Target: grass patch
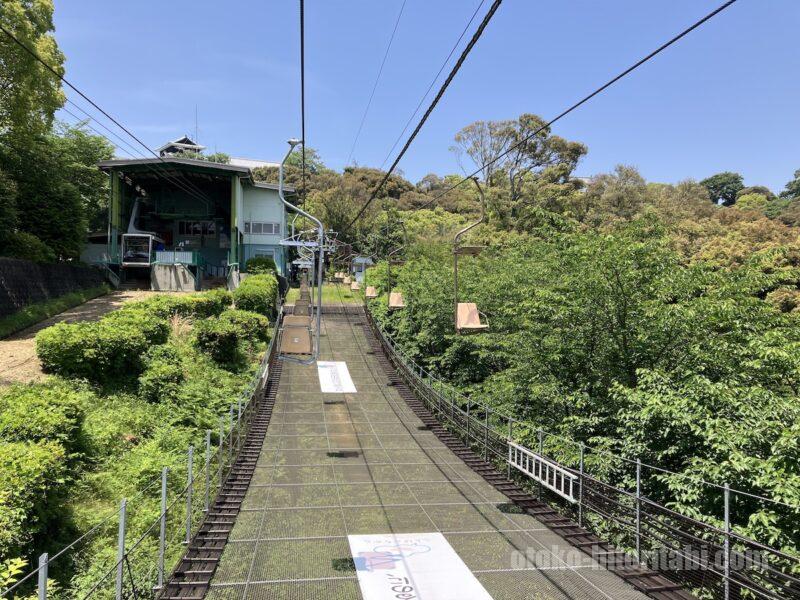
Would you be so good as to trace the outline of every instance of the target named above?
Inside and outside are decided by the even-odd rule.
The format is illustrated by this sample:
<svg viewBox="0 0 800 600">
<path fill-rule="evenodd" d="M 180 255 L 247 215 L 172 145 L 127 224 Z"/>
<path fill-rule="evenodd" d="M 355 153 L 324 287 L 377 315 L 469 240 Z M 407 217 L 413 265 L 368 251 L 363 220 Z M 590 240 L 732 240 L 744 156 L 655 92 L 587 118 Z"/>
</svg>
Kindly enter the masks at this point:
<svg viewBox="0 0 800 600">
<path fill-rule="evenodd" d="M 92 299 L 108 293 L 110 288 L 104 284 L 100 286 L 66 294 L 43 302 L 32 304 L 17 312 L 0 319 L 0 339 L 7 337 L 17 332 Z"/>
<path fill-rule="evenodd" d="M 363 289 L 356 292 L 350 290 L 349 285 L 326 283 L 323 286 L 323 304 L 362 304 L 364 300 Z M 299 296 L 299 288 L 291 288 L 287 294 L 285 302 L 289 304 L 295 303 Z M 314 299 L 316 299 L 316 288 L 314 291 Z"/>
</svg>

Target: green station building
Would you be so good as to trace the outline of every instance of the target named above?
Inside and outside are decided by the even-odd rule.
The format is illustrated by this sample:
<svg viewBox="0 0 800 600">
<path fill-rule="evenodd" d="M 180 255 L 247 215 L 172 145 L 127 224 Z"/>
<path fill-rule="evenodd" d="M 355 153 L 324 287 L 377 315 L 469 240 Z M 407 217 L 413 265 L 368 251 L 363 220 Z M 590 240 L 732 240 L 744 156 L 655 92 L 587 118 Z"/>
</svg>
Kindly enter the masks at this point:
<svg viewBox="0 0 800 600">
<path fill-rule="evenodd" d="M 210 278 L 236 280 L 250 257 L 268 256 L 274 259 L 280 274 L 288 275 L 290 262 L 289 249 L 280 244 L 287 231 L 287 213 L 279 197 L 277 185 L 255 181 L 248 166 L 174 157 L 167 153 L 158 158 L 122 160 L 118 159 L 101 162 L 98 167 L 109 174 L 111 194 L 107 232 L 91 239 L 85 254 L 85 260 L 105 263 L 123 279 L 151 279 L 153 289 L 200 289 L 203 281 Z M 293 200 L 294 190 L 286 187 L 287 200 Z"/>
</svg>

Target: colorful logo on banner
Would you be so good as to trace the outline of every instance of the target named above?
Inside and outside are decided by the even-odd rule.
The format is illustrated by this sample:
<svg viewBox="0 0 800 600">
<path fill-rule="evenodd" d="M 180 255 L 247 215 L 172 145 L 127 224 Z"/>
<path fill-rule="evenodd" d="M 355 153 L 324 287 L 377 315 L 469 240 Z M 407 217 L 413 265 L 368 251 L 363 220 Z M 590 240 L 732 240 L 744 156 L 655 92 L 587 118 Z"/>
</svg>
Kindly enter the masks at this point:
<svg viewBox="0 0 800 600">
<path fill-rule="evenodd" d="M 414 555 L 427 553 L 431 551 L 431 547 L 423 544 L 405 544 L 401 545 L 376 545 L 371 552 L 360 552 L 354 560 L 357 570 L 373 572 L 379 570 L 389 570 L 394 569 L 397 563 Z"/>
</svg>

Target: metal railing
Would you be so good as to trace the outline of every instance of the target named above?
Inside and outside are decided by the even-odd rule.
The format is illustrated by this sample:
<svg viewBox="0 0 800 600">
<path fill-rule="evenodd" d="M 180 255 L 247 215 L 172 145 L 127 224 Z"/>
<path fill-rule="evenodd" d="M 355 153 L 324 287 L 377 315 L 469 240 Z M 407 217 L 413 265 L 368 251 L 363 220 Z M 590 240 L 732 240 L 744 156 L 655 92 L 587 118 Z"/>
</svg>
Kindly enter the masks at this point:
<svg viewBox="0 0 800 600">
<path fill-rule="evenodd" d="M 631 555 L 631 563 L 648 566 L 705 598 L 728 600 L 735 598 L 781 599 L 800 598 L 800 557 L 775 548 L 734 531 L 731 514 L 734 501 L 756 501 L 796 511 L 800 523 L 800 508 L 742 491 L 704 482 L 704 491 L 718 499 L 722 514 L 719 518 L 683 514 L 669 507 L 675 500 L 647 494 L 646 485 L 666 474 L 680 475 L 661 468 L 592 448 L 568 438 L 538 429 L 466 396 L 407 356 L 388 332 L 384 330 L 367 309 L 367 320 L 397 372 L 417 397 L 442 424 L 485 458 L 506 471 L 508 477 L 529 488 L 559 510 L 573 517 L 579 525 L 610 541 Z M 537 447 L 535 451 L 524 446 L 517 437 L 529 438 L 534 430 Z"/>
<path fill-rule="evenodd" d="M 256 412 L 259 397 L 269 377 L 270 362 L 276 357 L 276 336 L 274 333 L 260 365 L 239 396 L 219 418 L 217 429 L 205 431 L 203 448 L 188 447 L 186 458 L 186 478 L 181 480 L 166 466 L 159 475 L 133 497 L 121 499 L 118 509 L 104 518 L 90 530 L 52 556 L 45 553 L 39 557 L 38 566 L 6 589 L 0 589 L 0 598 L 30 597 L 35 580 L 38 600 L 45 600 L 48 595 L 48 573 L 55 562 L 70 557 L 73 563 L 80 564 L 86 560 L 85 553 L 93 540 L 102 534 L 108 535 L 116 522 L 117 536 L 116 553 L 100 563 L 89 565 L 81 577 L 85 583 L 78 597 L 82 599 L 106 597 L 121 600 L 131 598 L 151 598 L 160 591 L 198 530 L 237 457 L 250 423 Z M 151 492 L 160 484 L 160 495 L 156 497 Z M 279 321 L 272 331 L 277 332 Z"/>
</svg>

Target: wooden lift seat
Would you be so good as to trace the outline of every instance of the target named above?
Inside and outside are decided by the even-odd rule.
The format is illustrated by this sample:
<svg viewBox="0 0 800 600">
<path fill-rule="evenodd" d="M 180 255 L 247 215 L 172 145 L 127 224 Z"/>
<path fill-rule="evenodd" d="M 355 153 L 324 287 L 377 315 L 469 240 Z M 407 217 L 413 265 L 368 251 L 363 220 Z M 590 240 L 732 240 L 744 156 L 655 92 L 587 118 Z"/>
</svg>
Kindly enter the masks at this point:
<svg viewBox="0 0 800 600">
<path fill-rule="evenodd" d="M 280 354 L 307 355 L 312 354 L 312 342 L 311 331 L 308 327 L 302 326 L 284 326 L 281 337 L 280 350 Z"/>
<path fill-rule="evenodd" d="M 344 276 L 343 283 L 347 285 L 348 285 L 352 283 L 351 277 L 347 276 L 345 278 Z"/>
<path fill-rule="evenodd" d="M 361 289 L 360 286 L 359 282 L 355 280 L 353 280 L 350 286 L 351 291 L 358 291 Z"/>
<path fill-rule="evenodd" d="M 476 303 L 458 303 L 457 310 L 456 328 L 458 332 L 476 332 L 488 330 L 489 324 L 481 321 L 481 313 L 478 311 Z"/>
<path fill-rule="evenodd" d="M 390 292 L 388 307 L 393 310 L 405 308 L 405 304 L 402 292 Z"/>
<path fill-rule="evenodd" d="M 377 298 L 378 294 L 376 288 L 373 286 L 367 286 L 365 294 L 366 298 L 371 299 Z"/>
</svg>

